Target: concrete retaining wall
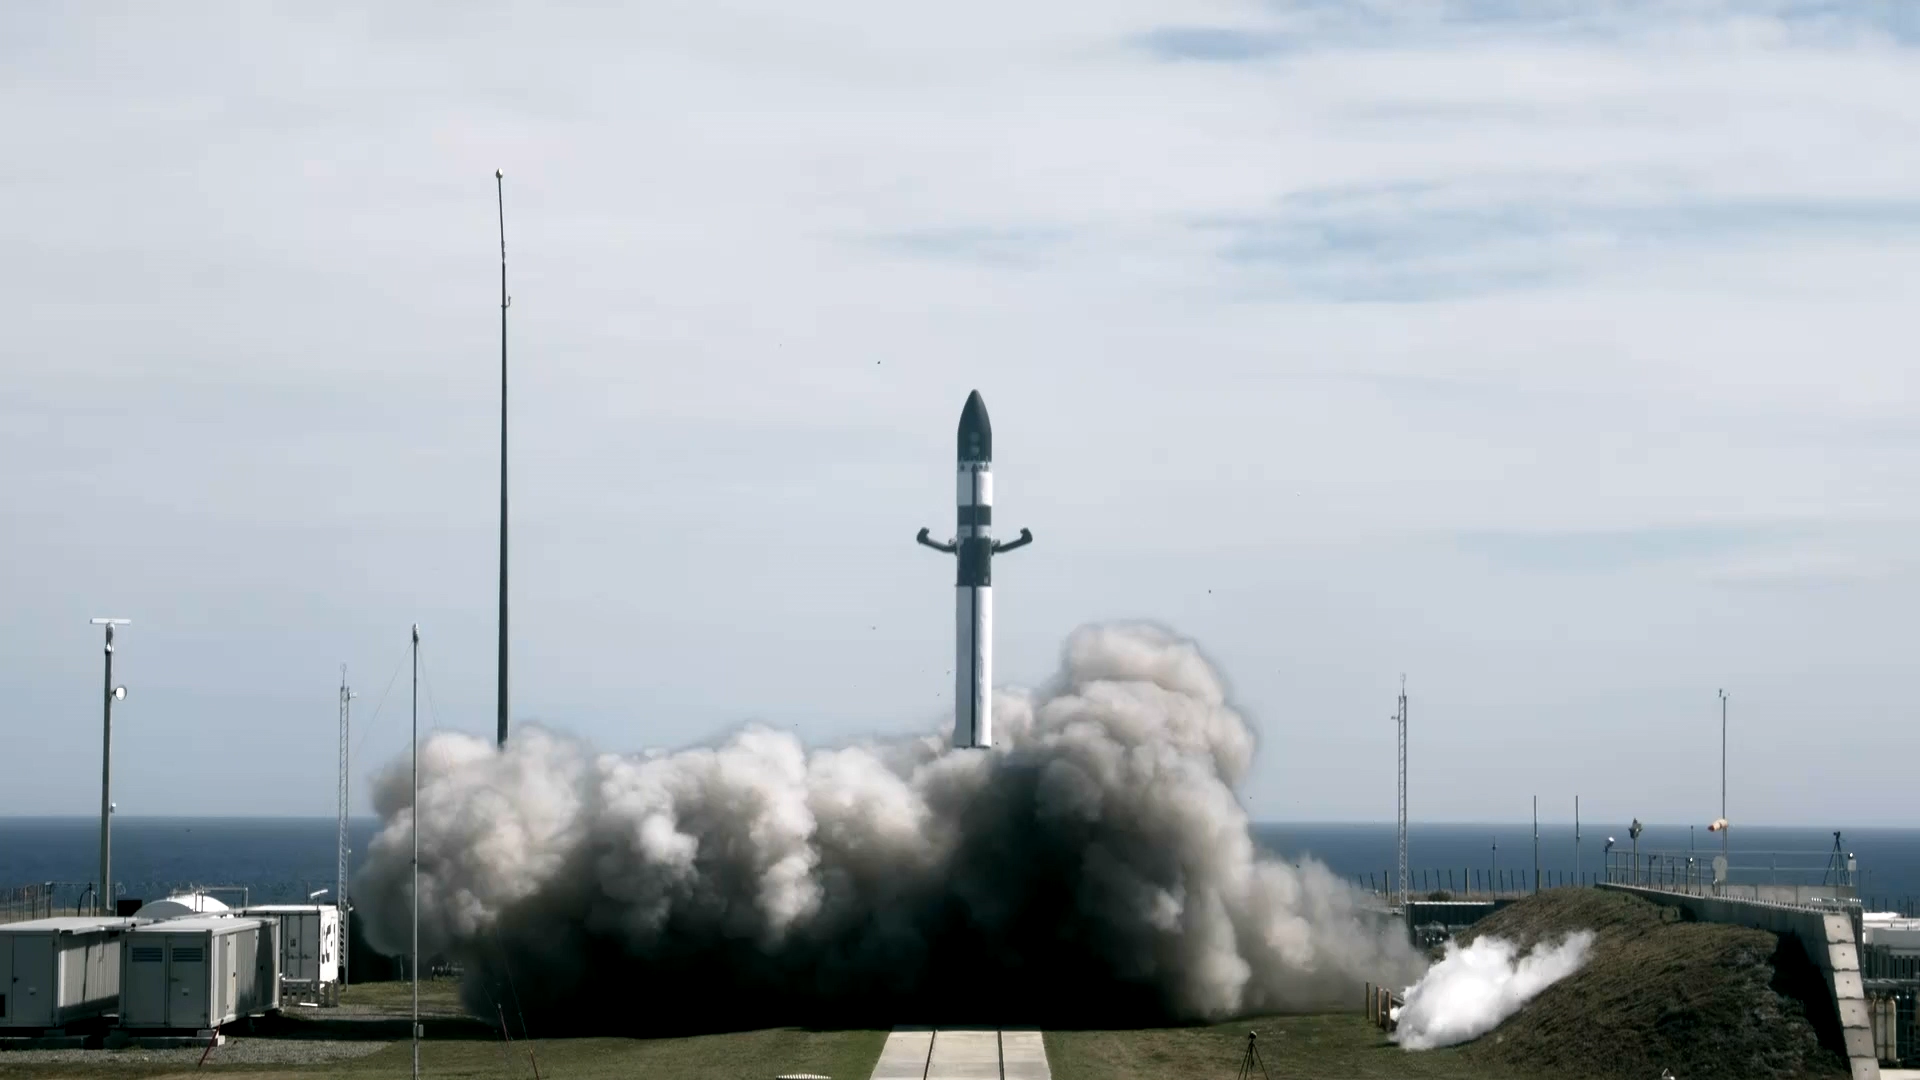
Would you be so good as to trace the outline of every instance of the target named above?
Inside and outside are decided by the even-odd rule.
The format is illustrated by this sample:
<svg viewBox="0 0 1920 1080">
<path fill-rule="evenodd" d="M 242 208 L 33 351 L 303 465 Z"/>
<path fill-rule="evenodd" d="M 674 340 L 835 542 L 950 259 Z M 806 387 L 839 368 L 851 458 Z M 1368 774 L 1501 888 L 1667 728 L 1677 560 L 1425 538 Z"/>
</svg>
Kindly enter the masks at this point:
<svg viewBox="0 0 1920 1080">
<path fill-rule="evenodd" d="M 1881 1080 L 1860 970 L 1860 930 L 1857 914 L 1760 901 L 1672 893 L 1660 889 L 1619 885 L 1601 885 L 1605 888 L 1626 892 L 1663 905 L 1680 908 L 1696 921 L 1742 926 L 1795 937 L 1823 975 L 1837 1011 L 1853 1080 Z"/>
</svg>

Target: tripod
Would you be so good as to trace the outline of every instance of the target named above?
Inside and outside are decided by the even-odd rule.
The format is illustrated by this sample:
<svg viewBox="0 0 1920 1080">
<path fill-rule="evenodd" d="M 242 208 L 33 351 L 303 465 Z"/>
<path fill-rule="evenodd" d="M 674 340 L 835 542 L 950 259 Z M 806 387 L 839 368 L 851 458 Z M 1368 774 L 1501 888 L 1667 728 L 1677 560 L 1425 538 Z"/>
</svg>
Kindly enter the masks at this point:
<svg viewBox="0 0 1920 1080">
<path fill-rule="evenodd" d="M 1258 1052 L 1256 1042 L 1257 1034 L 1249 1031 L 1246 1053 L 1243 1057 L 1236 1080 L 1250 1080 L 1255 1075 L 1254 1070 L 1257 1065 L 1261 1077 L 1271 1080 L 1264 1063 Z"/>
</svg>

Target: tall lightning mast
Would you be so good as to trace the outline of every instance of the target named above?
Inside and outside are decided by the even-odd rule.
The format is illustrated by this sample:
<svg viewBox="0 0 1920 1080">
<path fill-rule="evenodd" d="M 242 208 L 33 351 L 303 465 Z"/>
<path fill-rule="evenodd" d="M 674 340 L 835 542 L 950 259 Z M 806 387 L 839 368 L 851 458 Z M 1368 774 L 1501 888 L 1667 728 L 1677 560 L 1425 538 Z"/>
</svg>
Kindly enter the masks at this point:
<svg viewBox="0 0 1920 1080">
<path fill-rule="evenodd" d="M 508 497 L 507 452 L 507 316 L 510 300 L 507 290 L 507 273 L 504 219 L 503 173 L 496 169 L 497 204 L 500 234 L 501 269 L 501 331 L 500 516 L 497 667 L 497 744 L 503 748 L 508 738 L 508 700 L 509 678 L 508 650 Z"/>
<path fill-rule="evenodd" d="M 1407 789 L 1407 736 L 1408 700 L 1405 691 L 1405 677 L 1403 673 L 1396 717 L 1398 733 L 1398 894 L 1402 909 L 1406 910 L 1409 900 Z"/>
<path fill-rule="evenodd" d="M 350 788 L 349 754 L 350 742 L 350 703 L 354 695 L 347 682 L 346 665 L 342 664 L 339 693 L 338 736 L 338 774 L 337 875 L 335 901 L 340 913 L 339 952 L 342 984 L 347 982 L 348 951 L 346 947 L 349 912 L 347 889 L 349 862 L 349 822 Z"/>
</svg>

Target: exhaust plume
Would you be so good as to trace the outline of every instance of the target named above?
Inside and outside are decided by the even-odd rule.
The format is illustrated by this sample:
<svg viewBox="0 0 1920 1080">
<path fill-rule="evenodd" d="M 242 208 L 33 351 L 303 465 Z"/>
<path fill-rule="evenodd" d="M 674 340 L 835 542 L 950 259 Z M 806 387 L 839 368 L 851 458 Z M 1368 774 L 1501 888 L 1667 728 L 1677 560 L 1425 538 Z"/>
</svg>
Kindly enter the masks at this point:
<svg viewBox="0 0 1920 1080">
<path fill-rule="evenodd" d="M 1497 937 L 1481 937 L 1464 949 L 1449 941 L 1442 959 L 1407 991 L 1392 1038 L 1407 1050 L 1423 1050 L 1465 1043 L 1494 1029 L 1550 985 L 1583 967 L 1595 936 L 1591 931 L 1578 931 L 1555 946 L 1542 942 L 1522 957 L 1513 943 Z"/>
<path fill-rule="evenodd" d="M 554 732 L 526 727 L 504 751 L 467 734 L 435 733 L 420 748 L 421 949 L 464 965 L 463 994 L 479 1016 L 513 993 L 535 1030 L 694 1030 L 793 1023 L 994 1022 L 1054 1023 L 1195 1020 L 1351 1003 L 1365 980 L 1417 978 L 1422 962 L 1384 918 L 1370 918 L 1353 890 L 1315 861 L 1296 867 L 1258 856 L 1236 793 L 1255 752 L 1252 729 L 1227 700 L 1223 680 L 1193 644 L 1150 626 L 1083 627 L 1066 642 L 1061 672 L 1040 692 L 1001 692 L 996 747 L 956 751 L 937 735 L 810 750 L 789 734 L 748 726 L 717 746 L 629 756 L 598 752 Z M 355 884 L 371 943 L 392 955 L 409 948 L 411 828 L 415 819 L 405 758 L 377 777 L 373 797 L 385 823 Z"/>
</svg>

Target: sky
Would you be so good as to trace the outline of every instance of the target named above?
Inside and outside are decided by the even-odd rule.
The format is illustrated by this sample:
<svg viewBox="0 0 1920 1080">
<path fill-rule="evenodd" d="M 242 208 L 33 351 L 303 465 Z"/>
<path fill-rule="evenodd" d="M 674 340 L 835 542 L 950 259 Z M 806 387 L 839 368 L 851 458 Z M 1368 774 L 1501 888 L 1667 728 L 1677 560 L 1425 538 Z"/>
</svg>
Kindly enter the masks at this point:
<svg viewBox="0 0 1920 1080">
<path fill-rule="evenodd" d="M 500 257 L 493 170 L 504 170 L 511 313 L 512 713 L 622 751 L 700 743 L 753 721 L 823 744 L 950 723 L 953 568 L 912 539 L 952 531 L 952 433 L 968 390 L 982 391 L 995 424 L 997 528 L 1037 539 L 996 566 L 997 675 L 1010 686 L 1045 681 L 1077 625 L 1147 618 L 1193 637 L 1220 666 L 1261 740 L 1246 805 L 1261 820 L 1391 820 L 1395 695 L 1406 676 L 1415 821 L 1524 820 L 1537 793 L 1548 816 L 1703 823 L 1719 814 L 1720 700 L 1729 693 L 1729 816 L 1736 822 L 1840 827 L 1909 824 L 1920 739 L 1909 689 L 1920 581 L 1920 416 L 1911 313 L 1920 307 L 1920 18 L 1903 3 L 1300 2 L 833 3 L 68 5 L 32 0 L 0 9 L 0 463 L 0 814 L 94 813 L 100 797 L 100 616 L 120 616 L 114 795 L 122 814 L 332 814 L 340 665 L 355 687 L 354 783 L 406 751 L 408 625 L 423 630 L 420 726 L 493 730 Z"/>
</svg>

